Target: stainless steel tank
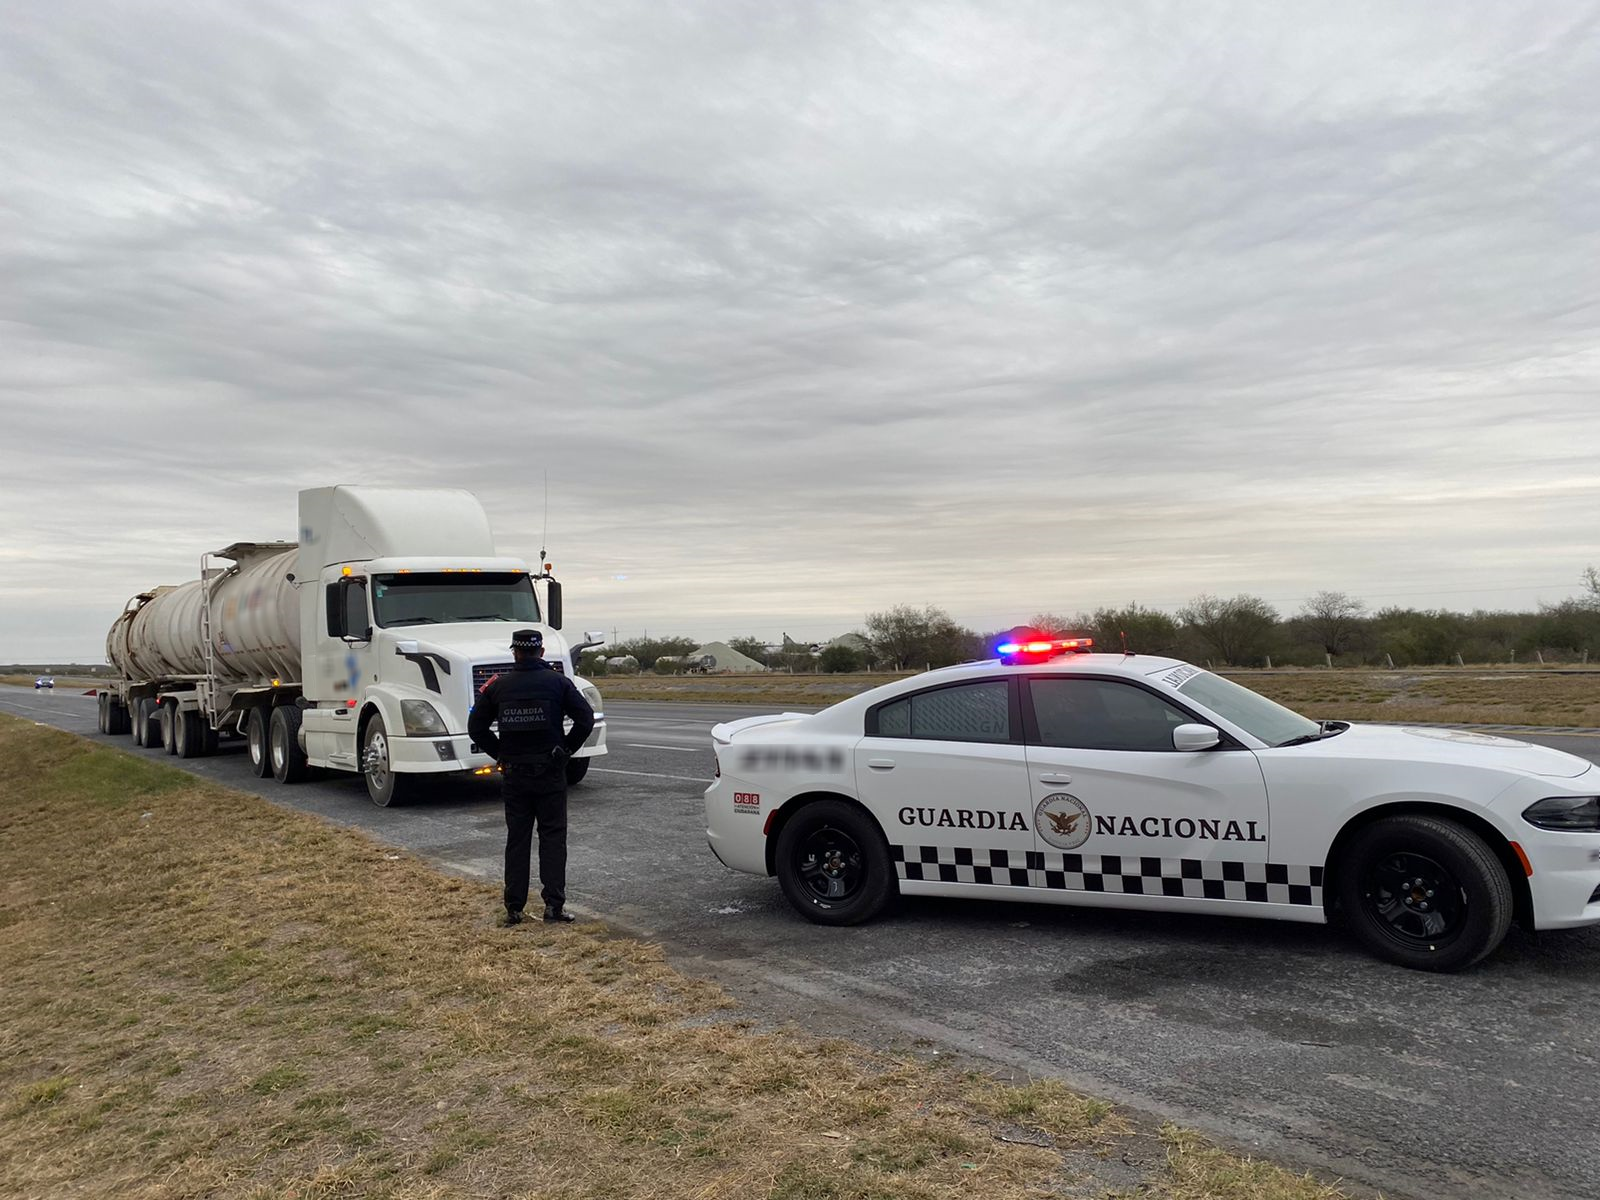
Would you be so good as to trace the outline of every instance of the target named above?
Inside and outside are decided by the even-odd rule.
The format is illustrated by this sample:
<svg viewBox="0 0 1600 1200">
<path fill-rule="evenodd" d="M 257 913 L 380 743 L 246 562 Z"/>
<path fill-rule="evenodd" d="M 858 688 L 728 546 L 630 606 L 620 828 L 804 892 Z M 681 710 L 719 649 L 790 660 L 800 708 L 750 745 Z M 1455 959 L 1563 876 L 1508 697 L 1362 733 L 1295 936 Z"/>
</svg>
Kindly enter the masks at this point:
<svg viewBox="0 0 1600 1200">
<path fill-rule="evenodd" d="M 234 560 L 232 567 L 215 569 L 208 579 L 153 590 L 135 597 L 107 634 L 107 658 L 124 677 L 138 680 L 205 675 L 207 667 L 202 634 L 203 589 L 211 588 L 211 637 L 216 675 L 223 683 L 299 682 L 300 673 L 299 595 L 285 577 L 296 567 L 296 547 L 291 543 L 233 545 L 219 555 Z"/>
</svg>

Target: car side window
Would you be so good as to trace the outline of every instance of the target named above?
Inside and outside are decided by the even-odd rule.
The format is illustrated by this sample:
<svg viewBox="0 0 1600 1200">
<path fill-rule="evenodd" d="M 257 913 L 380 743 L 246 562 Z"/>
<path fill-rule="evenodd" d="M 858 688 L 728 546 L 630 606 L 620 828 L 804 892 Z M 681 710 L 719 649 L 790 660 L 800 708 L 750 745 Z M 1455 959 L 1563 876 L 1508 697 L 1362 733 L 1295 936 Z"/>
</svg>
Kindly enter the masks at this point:
<svg viewBox="0 0 1600 1200">
<path fill-rule="evenodd" d="M 1054 747 L 1138 751 L 1173 751 L 1172 730 L 1178 725 L 1192 722 L 1192 717 L 1148 691 L 1132 684 L 1096 679 L 1044 678 L 1027 680 L 1040 744 Z"/>
<path fill-rule="evenodd" d="M 877 736 L 888 737 L 973 742 L 1005 743 L 1013 740 L 1011 723 L 1009 685 L 1002 679 L 935 689 L 910 696 L 883 706 L 877 710 Z"/>
</svg>

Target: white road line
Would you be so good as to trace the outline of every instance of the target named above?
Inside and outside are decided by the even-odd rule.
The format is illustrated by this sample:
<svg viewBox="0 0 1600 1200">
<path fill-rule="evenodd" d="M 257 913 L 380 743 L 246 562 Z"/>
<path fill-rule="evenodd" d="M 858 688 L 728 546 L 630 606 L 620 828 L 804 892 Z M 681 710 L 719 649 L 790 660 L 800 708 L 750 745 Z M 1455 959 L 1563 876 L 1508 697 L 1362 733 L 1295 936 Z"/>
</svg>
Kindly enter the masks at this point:
<svg viewBox="0 0 1600 1200">
<path fill-rule="evenodd" d="M 617 743 L 620 745 L 635 748 L 646 748 L 685 753 L 701 753 L 707 751 L 710 747 L 684 747 L 642 743 Z"/>
<path fill-rule="evenodd" d="M 622 770 L 613 768 L 599 768 L 591 767 L 589 771 L 639 777 L 658 778 L 704 784 L 712 783 L 711 779 L 698 777 L 688 777 L 668 774 Z"/>
<path fill-rule="evenodd" d="M 16 710 L 19 715 L 33 715 L 37 713 L 52 713 L 58 715 L 79 717 L 86 715 L 77 711 L 53 709 L 38 707 L 20 708 Z"/>
</svg>

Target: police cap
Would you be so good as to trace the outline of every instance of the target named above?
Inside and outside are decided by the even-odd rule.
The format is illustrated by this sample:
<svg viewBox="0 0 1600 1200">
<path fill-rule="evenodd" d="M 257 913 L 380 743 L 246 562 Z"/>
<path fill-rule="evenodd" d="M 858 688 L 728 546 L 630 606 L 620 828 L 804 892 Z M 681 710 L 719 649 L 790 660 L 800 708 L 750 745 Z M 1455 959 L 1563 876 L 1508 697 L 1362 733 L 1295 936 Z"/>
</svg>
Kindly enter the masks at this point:
<svg viewBox="0 0 1600 1200">
<path fill-rule="evenodd" d="M 532 629 L 521 629 L 513 632 L 510 647 L 514 650 L 542 650 L 543 646 L 542 634 L 538 630 Z"/>
</svg>

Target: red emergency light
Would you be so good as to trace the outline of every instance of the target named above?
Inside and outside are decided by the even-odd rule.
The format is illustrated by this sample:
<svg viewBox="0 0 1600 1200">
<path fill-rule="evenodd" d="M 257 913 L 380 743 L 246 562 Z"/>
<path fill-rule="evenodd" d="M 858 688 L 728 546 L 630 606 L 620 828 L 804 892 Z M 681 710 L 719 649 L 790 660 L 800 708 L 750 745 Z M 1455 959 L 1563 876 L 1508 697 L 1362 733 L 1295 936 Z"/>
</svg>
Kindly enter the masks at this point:
<svg viewBox="0 0 1600 1200">
<path fill-rule="evenodd" d="M 1052 639 L 1040 637 L 1019 638 L 1012 637 L 996 646 L 996 653 L 1008 664 L 1043 661 L 1066 653 L 1077 652 L 1087 652 L 1093 647 L 1093 639 L 1085 637 Z"/>
</svg>

